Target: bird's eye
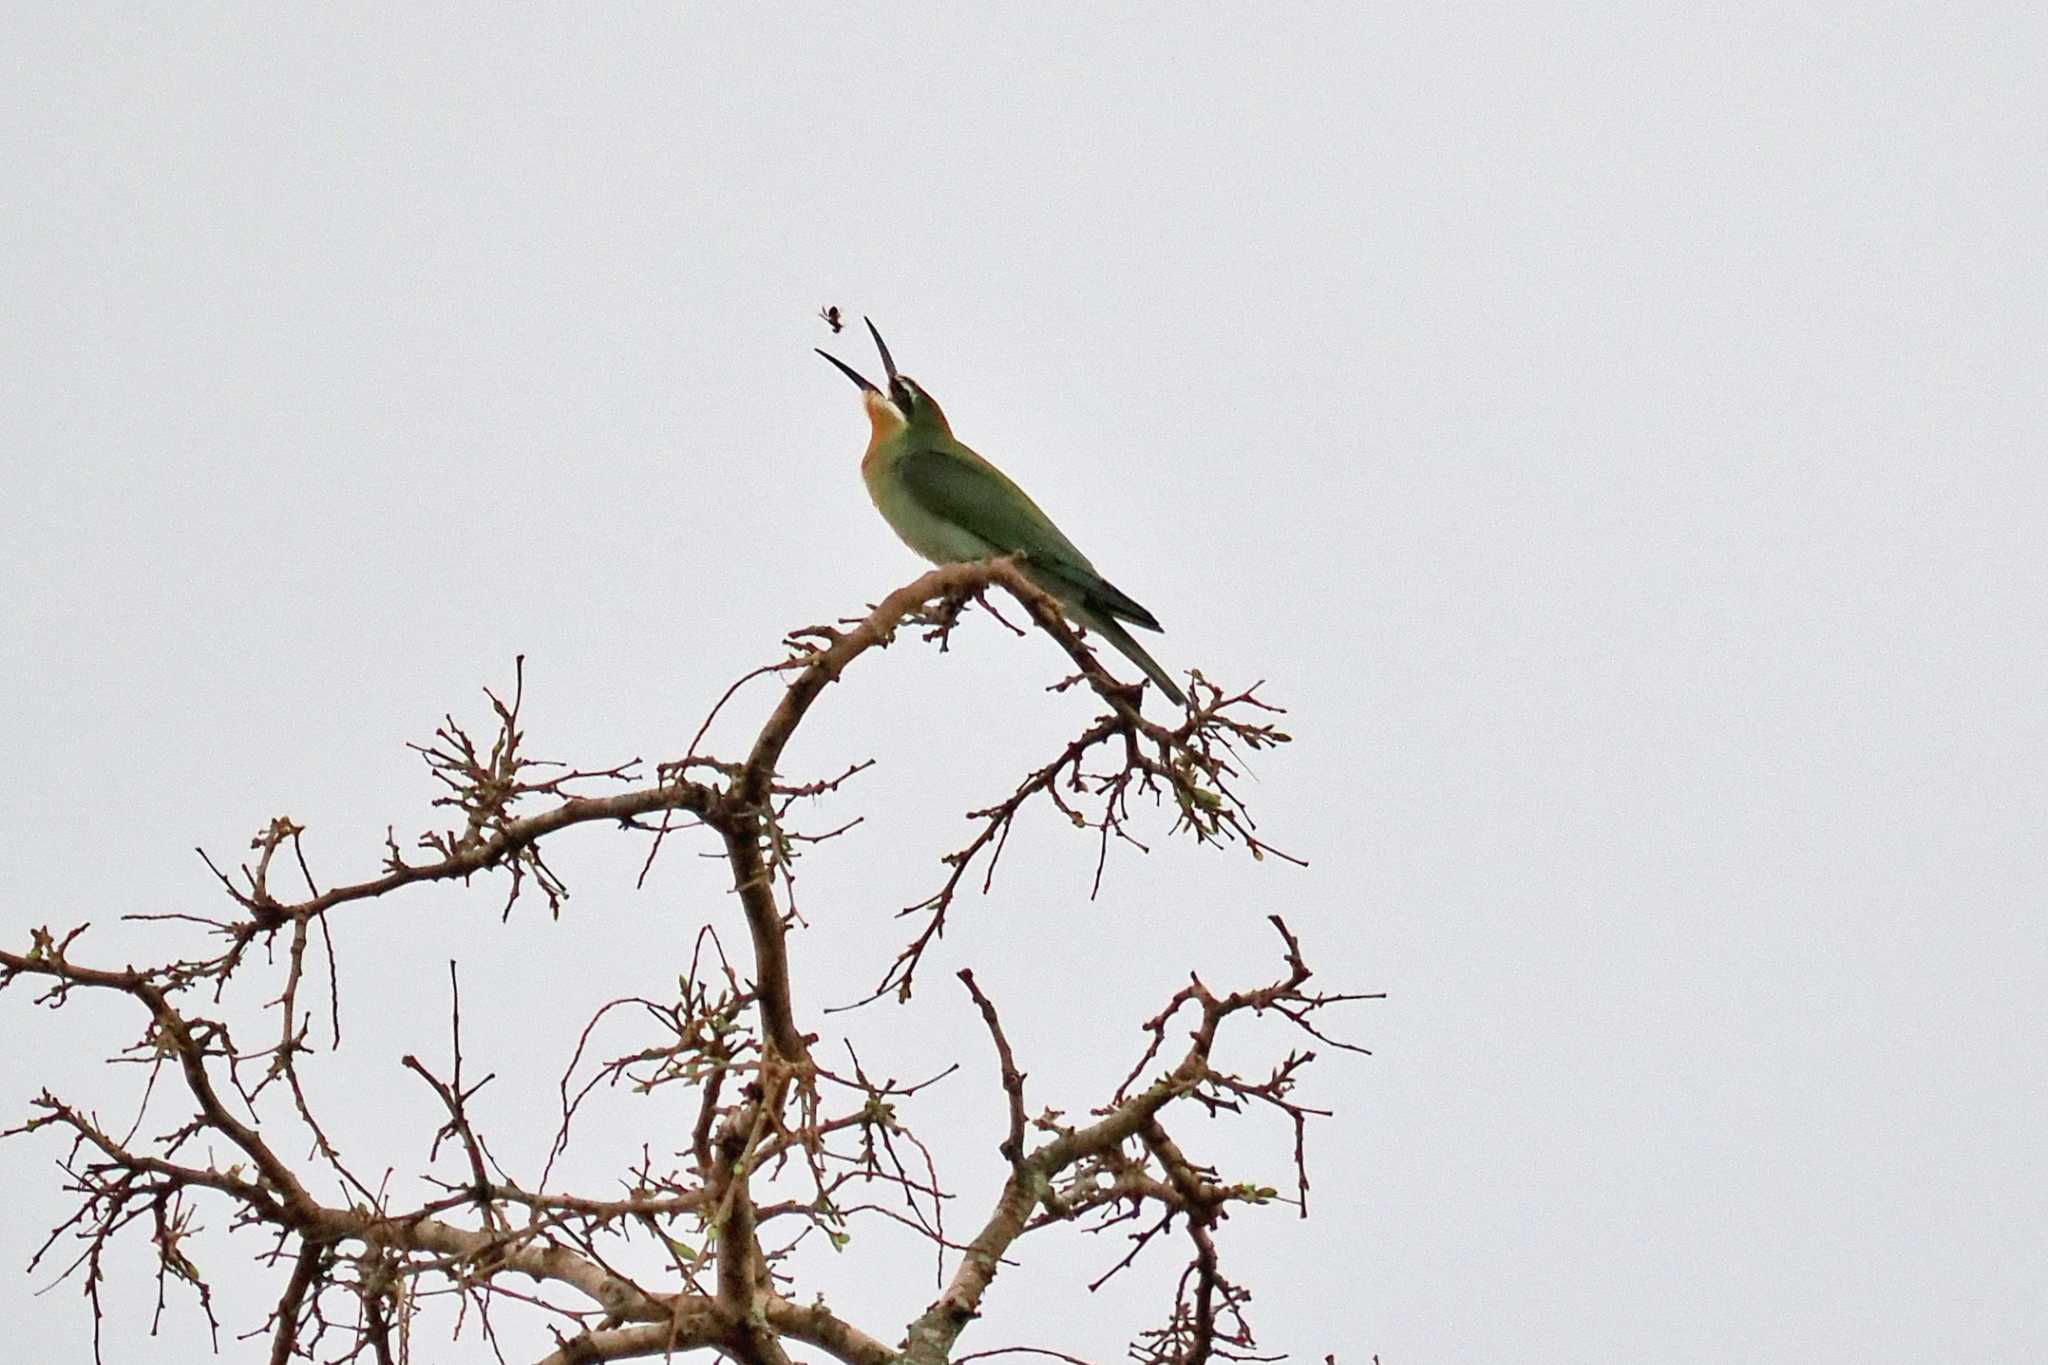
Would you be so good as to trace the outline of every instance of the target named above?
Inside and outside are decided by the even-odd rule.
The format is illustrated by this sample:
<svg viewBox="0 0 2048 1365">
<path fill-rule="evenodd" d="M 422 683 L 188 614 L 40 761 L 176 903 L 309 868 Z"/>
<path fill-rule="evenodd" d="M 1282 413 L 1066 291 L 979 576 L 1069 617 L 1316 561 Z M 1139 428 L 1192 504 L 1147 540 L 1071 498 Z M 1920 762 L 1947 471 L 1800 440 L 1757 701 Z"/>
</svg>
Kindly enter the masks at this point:
<svg viewBox="0 0 2048 1365">
<path fill-rule="evenodd" d="M 907 414 L 913 405 L 920 399 L 921 395 L 914 382 L 898 375 L 894 384 L 895 393 L 892 395 Z"/>
</svg>

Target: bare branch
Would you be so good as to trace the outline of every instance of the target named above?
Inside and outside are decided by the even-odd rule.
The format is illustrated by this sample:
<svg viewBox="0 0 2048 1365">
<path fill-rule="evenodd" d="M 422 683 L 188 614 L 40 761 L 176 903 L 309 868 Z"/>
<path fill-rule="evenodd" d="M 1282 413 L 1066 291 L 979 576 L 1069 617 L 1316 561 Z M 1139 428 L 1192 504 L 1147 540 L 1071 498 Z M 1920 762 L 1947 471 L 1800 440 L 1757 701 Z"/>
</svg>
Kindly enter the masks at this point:
<svg viewBox="0 0 2048 1365">
<path fill-rule="evenodd" d="M 980 1010 L 998 1053 L 1001 1083 L 1009 1102 L 1009 1131 L 999 1150 L 1014 1168 L 1022 1165 L 1025 1122 L 1023 1085 L 1025 1077 L 1016 1067 L 1013 1052 L 1004 1034 L 994 1005 L 979 988 L 970 969 L 962 968 L 958 974 Z"/>
<path fill-rule="evenodd" d="M 442 1306 L 506 1358 L 501 1318 L 538 1319 L 554 1334 L 547 1362 L 624 1360 L 706 1350 L 746 1365 L 781 1365 L 819 1351 L 846 1365 L 930 1365 L 1016 1353 L 1079 1362 L 1050 1348 L 1005 1343 L 953 1354 L 1025 1235 L 1067 1226 L 1129 1239 L 1099 1286 L 1160 1244 L 1189 1250 L 1165 1321 L 1131 1344 L 1140 1365 L 1257 1359 L 1243 1288 L 1225 1273 L 1216 1231 L 1231 1212 L 1278 1202 L 1307 1211 L 1309 1105 L 1300 1090 L 1319 1049 L 1364 1052 L 1331 1036 L 1324 1012 L 1367 996 L 1319 993 L 1295 934 L 1275 915 L 1285 969 L 1265 985 L 1219 994 L 1194 976 L 1142 1025 L 1142 1054 L 1121 1087 L 1078 1119 L 1027 1111 L 1024 1076 L 995 1005 L 968 967 L 957 971 L 992 1041 L 1005 1108 L 1003 1186 L 980 1194 L 960 1241 L 958 1199 L 912 1119 L 959 1063 L 906 1081 L 816 1044 L 789 971 L 797 860 L 865 817 L 811 819 L 815 805 L 836 805 L 867 761 L 820 779 L 782 770 L 792 742 L 833 682 L 907 626 L 942 650 L 973 608 L 1012 600 L 1031 634 L 1049 637 L 1073 671 L 1048 690 L 1095 705 L 1070 738 L 971 819 L 972 838 L 946 857 L 940 890 L 909 909 L 909 937 L 872 997 L 909 997 L 916 971 L 971 876 L 987 891 L 1019 814 L 1042 802 L 1094 840 L 1097 889 L 1113 842 L 1144 847 L 1143 806 L 1159 807 L 1198 842 L 1272 853 L 1236 792 L 1246 754 L 1288 742 L 1255 688 L 1229 694 L 1194 673 L 1189 707 L 1169 725 L 1153 721 L 1014 560 L 938 568 L 890 594 L 859 618 L 791 632 L 786 657 L 744 676 L 713 706 L 682 759 L 657 764 L 647 784 L 637 762 L 577 769 L 528 756 L 522 658 L 508 699 L 488 690 L 490 725 L 473 732 L 448 714 L 418 751 L 450 817 L 416 840 L 427 859 L 411 863 L 390 826 L 379 874 L 321 887 L 309 870 L 301 823 L 277 815 L 254 835 L 246 862 L 207 863 L 230 905 L 216 917 L 179 910 L 145 916 L 207 941 L 195 955 L 119 971 L 82 961 L 79 928 L 33 931 L 25 951 L 0 951 L 0 989 L 32 980 L 52 1010 L 82 998 L 127 998 L 142 1008 L 140 1036 L 112 1059 L 144 1070 L 133 1122 L 113 1124 L 46 1089 L 8 1136 L 62 1134 L 60 1168 L 77 1205 L 38 1251 L 34 1266 L 63 1247 L 100 1331 L 108 1247 L 131 1231 L 154 1249 L 158 1310 L 191 1302 L 214 1331 L 211 1291 L 199 1265 L 203 1209 L 225 1211 L 227 1229 L 261 1228 L 282 1287 L 260 1327 L 273 1365 L 404 1359 L 419 1316 Z M 356 921 L 331 912 L 420 884 L 504 870 L 504 914 L 531 888 L 559 915 L 569 889 L 544 855 L 560 831 L 602 821 L 649 843 L 641 880 L 669 836 L 709 831 L 748 933 L 745 951 L 729 958 L 714 924 L 701 926 L 673 994 L 621 995 L 595 1006 L 560 1072 L 556 1137 L 535 1178 L 500 1163 L 480 1121 L 467 1062 L 457 964 L 449 962 L 449 1058 L 440 1071 L 407 1052 L 398 1064 L 427 1084 L 440 1108 L 438 1127 L 416 1139 L 425 1161 L 366 1183 L 342 1161 L 321 1118 L 317 1006 L 303 1000 L 315 925 L 326 957 L 330 1046 L 340 1048 L 341 987 L 334 940 Z M 798 1292 L 814 1250 L 846 1251 L 858 1229 L 907 1228 L 929 1244 L 938 1295 L 892 1345 Z M 1281 1117 L 1291 1138 L 1293 1194 L 1198 1164 L 1172 1134 L 1192 1111 Z M 603 1188 L 556 1189 L 556 1162 L 593 1108 L 632 1104 L 663 1096 L 656 1136 Z M 739 758 L 701 751 L 713 722 L 756 678 L 785 683 Z M 1236 1070 L 1216 1062 L 1217 1041 L 1234 1018 L 1282 1019 L 1295 1046 Z M 226 990 L 255 974 L 258 991 Z"/>
</svg>

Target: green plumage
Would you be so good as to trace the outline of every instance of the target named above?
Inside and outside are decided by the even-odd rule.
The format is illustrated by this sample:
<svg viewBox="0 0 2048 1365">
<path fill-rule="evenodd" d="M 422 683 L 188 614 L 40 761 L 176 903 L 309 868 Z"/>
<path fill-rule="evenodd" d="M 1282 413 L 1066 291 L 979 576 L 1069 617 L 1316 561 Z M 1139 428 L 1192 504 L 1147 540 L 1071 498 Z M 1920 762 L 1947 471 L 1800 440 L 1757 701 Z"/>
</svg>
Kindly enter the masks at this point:
<svg viewBox="0 0 2048 1365">
<path fill-rule="evenodd" d="M 932 562 L 945 563 L 1018 555 L 1029 578 L 1061 602 L 1069 617 L 1104 638 L 1140 668 L 1175 705 L 1186 705 L 1185 693 L 1124 627 L 1123 621 L 1155 632 L 1161 628 L 1155 615 L 1108 581 L 1027 494 L 1000 471 L 954 437 L 939 407 L 912 381 L 893 372 L 887 396 L 847 370 L 865 390 L 875 434 L 861 468 L 874 505 L 908 546 Z"/>
<path fill-rule="evenodd" d="M 1047 587 L 1057 595 L 1081 595 L 1089 604 L 1153 631 L 1162 629 L 1155 616 L 1100 576 L 1088 560 L 1022 490 L 976 454 L 947 435 L 943 443 L 922 444 L 902 452 L 893 463 L 893 471 L 913 500 L 939 516 L 971 530 L 991 544 L 1028 555 L 1034 578 L 1058 580 L 1059 588 Z"/>
</svg>

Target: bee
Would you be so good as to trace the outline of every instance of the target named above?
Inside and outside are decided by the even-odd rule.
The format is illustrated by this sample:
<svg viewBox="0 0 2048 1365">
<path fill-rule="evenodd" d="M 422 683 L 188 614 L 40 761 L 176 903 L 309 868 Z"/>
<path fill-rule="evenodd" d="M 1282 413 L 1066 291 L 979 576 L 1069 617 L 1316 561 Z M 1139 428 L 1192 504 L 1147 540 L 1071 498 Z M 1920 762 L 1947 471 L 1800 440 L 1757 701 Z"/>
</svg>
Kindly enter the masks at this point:
<svg viewBox="0 0 2048 1365">
<path fill-rule="evenodd" d="M 840 308 L 835 305 L 829 305 L 820 310 L 819 315 L 835 335 L 842 332 L 844 324 Z"/>
</svg>

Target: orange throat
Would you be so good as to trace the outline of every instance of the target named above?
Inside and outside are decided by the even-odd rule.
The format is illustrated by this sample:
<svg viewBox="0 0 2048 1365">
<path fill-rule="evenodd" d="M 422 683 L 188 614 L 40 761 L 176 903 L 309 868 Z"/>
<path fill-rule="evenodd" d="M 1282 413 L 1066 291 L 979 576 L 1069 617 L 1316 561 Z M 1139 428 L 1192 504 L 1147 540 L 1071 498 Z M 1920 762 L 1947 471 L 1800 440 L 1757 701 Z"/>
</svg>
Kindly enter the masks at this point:
<svg viewBox="0 0 2048 1365">
<path fill-rule="evenodd" d="M 864 405 L 871 424 L 871 438 L 861 461 L 864 469 L 872 461 L 882 444 L 903 430 L 906 423 L 900 410 L 884 394 L 869 392 L 863 395 Z"/>
</svg>

